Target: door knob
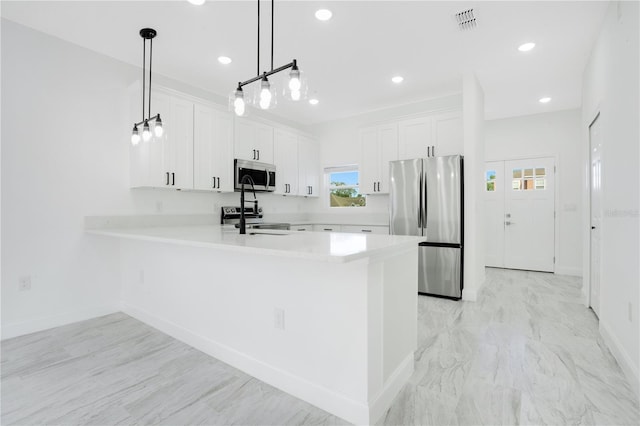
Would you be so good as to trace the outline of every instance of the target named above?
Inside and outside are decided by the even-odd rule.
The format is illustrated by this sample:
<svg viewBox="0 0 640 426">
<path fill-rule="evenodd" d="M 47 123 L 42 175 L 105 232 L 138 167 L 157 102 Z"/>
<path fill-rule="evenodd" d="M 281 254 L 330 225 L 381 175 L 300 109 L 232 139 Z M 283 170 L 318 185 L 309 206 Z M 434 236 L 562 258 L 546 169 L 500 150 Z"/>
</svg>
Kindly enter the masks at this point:
<svg viewBox="0 0 640 426">
<path fill-rule="evenodd" d="M 591 226 L 592 231 L 593 230 L 597 228 L 595 226 Z"/>
<path fill-rule="evenodd" d="M 505 225 L 509 226 L 516 223 L 509 221 L 505 221 Z"/>
<path fill-rule="evenodd" d="M 511 214 L 510 213 L 506 213 L 505 216 L 506 218 L 510 218 L 511 216 Z"/>
</svg>

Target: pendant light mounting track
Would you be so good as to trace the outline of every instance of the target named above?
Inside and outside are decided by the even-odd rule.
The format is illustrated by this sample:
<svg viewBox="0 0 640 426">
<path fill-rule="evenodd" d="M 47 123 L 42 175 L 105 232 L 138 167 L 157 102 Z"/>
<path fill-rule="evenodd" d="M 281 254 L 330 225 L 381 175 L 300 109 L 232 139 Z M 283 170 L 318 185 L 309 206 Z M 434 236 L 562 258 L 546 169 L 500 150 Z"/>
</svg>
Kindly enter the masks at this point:
<svg viewBox="0 0 640 426">
<path fill-rule="evenodd" d="M 270 71 L 264 71 L 260 74 L 260 0 L 257 1 L 257 72 L 256 76 L 243 82 L 239 82 L 233 96 L 232 102 L 236 115 L 243 116 L 246 110 L 243 87 L 259 80 L 261 81 L 261 87 L 258 105 L 263 109 L 268 109 L 274 106 L 275 102 L 272 88 L 268 80 L 269 76 L 291 68 L 289 84 L 290 96 L 292 100 L 296 101 L 301 98 L 301 91 L 300 72 L 297 65 L 297 60 L 293 58 L 292 62 L 274 69 L 273 63 L 274 51 L 274 0 L 271 0 L 271 67 Z"/>
<path fill-rule="evenodd" d="M 163 124 L 159 113 L 151 117 L 151 91 L 152 69 L 152 59 L 153 39 L 157 34 L 157 30 L 150 28 L 142 28 L 139 33 L 143 40 L 143 68 L 142 91 L 142 120 L 134 124 L 131 139 L 132 145 L 137 145 L 140 141 L 140 136 L 138 126 L 143 124 L 142 140 L 147 141 L 151 139 L 151 134 L 149 122 L 154 123 L 154 133 L 157 137 L 161 137 L 163 133 Z M 148 75 L 149 79 L 148 102 L 148 108 L 145 110 L 146 80 L 146 60 L 147 62 L 146 47 L 147 41 L 149 41 L 150 48 L 149 51 L 149 71 Z M 145 111 L 147 115 L 145 116 Z"/>
</svg>

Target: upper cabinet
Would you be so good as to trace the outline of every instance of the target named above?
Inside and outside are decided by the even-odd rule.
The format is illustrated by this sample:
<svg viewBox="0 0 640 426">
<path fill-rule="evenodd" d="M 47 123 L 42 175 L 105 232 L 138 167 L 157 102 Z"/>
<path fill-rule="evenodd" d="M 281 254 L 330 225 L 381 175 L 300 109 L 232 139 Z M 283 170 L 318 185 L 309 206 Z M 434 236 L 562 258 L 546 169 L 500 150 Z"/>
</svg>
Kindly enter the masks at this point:
<svg viewBox="0 0 640 426">
<path fill-rule="evenodd" d="M 233 192 L 233 164 L 234 122 L 231 114 L 209 105 L 196 102 L 194 116 L 194 189 L 224 192 Z"/>
<path fill-rule="evenodd" d="M 176 189 L 193 189 L 193 103 L 157 90 L 152 96 L 152 102 L 153 114 L 159 113 L 163 121 L 164 134 L 160 137 L 153 136 L 149 141 L 141 140 L 138 145 L 130 147 L 131 169 L 131 187 L 158 187 Z M 138 111 L 135 106 L 140 100 L 139 94 L 130 98 L 133 112 Z M 135 113 L 133 121 L 137 122 L 141 117 Z M 154 123 L 149 123 L 152 128 Z"/>
<path fill-rule="evenodd" d="M 404 120 L 399 122 L 399 159 L 425 158 L 429 156 L 431 148 L 433 144 L 432 135 L 432 119 L 429 117 L 421 117 L 419 118 Z"/>
<path fill-rule="evenodd" d="M 320 174 L 319 149 L 317 143 L 305 137 L 298 137 L 298 165 L 299 169 L 298 188 L 298 195 L 310 197 L 319 197 Z"/>
<path fill-rule="evenodd" d="M 454 112 L 439 114 L 433 117 L 433 132 L 435 155 L 441 156 L 454 155 L 462 155 L 464 150 L 464 145 L 463 122 L 461 112 Z"/>
<path fill-rule="evenodd" d="M 399 128 L 399 159 L 423 158 L 428 157 L 463 154 L 463 129 L 462 116 L 460 110 L 451 112 L 437 113 L 422 117 L 400 121 L 398 124 Z"/>
<path fill-rule="evenodd" d="M 360 192 L 366 194 L 383 194 L 389 192 L 389 162 L 398 159 L 398 124 L 388 124 L 362 129 L 360 133 L 361 163 L 360 164 Z"/>
<path fill-rule="evenodd" d="M 236 118 L 235 123 L 235 158 L 274 164 L 273 145 L 273 127 L 245 118 Z"/>
<path fill-rule="evenodd" d="M 152 114 L 160 113 L 163 122 L 164 134 L 160 137 L 153 136 L 150 141 L 140 141 L 138 145 L 130 147 L 131 187 L 148 187 L 193 190 L 233 191 L 233 118 L 229 113 L 204 102 L 200 102 L 186 95 L 181 95 L 170 90 L 159 88 L 152 92 Z M 131 109 L 134 123 L 140 120 L 140 94 L 138 90 L 131 90 Z"/>
<path fill-rule="evenodd" d="M 274 129 L 274 163 L 276 167 L 276 186 L 275 193 L 285 195 L 298 195 L 299 170 L 298 163 L 298 136 L 294 133 L 279 129 Z"/>
</svg>

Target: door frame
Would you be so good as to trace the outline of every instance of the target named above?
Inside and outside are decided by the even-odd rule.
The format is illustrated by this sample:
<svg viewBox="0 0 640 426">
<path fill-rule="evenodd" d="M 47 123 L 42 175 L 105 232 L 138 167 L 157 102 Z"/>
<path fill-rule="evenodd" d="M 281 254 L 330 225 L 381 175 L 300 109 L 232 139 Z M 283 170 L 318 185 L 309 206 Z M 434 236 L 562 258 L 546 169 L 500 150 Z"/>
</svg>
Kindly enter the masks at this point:
<svg viewBox="0 0 640 426">
<path fill-rule="evenodd" d="M 495 161 L 504 161 L 523 160 L 543 158 L 553 158 L 554 164 L 554 255 L 556 259 L 553 266 L 553 273 L 555 274 L 557 270 L 559 249 L 558 226 L 559 215 L 557 213 L 560 201 L 559 196 L 559 184 L 560 180 L 556 171 L 559 161 L 559 155 L 556 153 L 547 153 L 549 154 L 539 153 L 541 154 L 516 156 L 496 158 L 495 157 L 485 158 L 483 165 L 483 177 L 482 181 L 484 190 L 485 179 L 484 175 L 486 171 L 486 162 Z"/>
<path fill-rule="evenodd" d="M 583 303 L 588 309 L 591 305 L 591 215 L 591 146 L 590 129 L 597 119 L 601 119 L 601 109 L 598 103 L 596 110 L 590 117 L 593 117 L 587 123 L 585 130 L 585 138 L 586 142 L 583 152 L 586 152 L 586 158 L 583 158 L 584 167 L 583 192 L 584 196 L 583 233 L 583 284 L 582 288 L 583 294 Z M 604 145 L 600 155 L 602 167 L 604 168 Z M 602 291 L 600 291 L 600 306 L 602 306 Z M 603 130 L 604 122 L 600 122 L 600 129 Z"/>
</svg>

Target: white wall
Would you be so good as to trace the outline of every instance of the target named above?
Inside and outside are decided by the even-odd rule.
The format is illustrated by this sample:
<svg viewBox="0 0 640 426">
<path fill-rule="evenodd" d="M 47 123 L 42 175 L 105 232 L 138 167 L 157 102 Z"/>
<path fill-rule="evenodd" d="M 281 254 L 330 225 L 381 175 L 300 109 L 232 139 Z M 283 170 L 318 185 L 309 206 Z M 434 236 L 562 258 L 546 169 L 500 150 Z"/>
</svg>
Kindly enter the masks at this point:
<svg viewBox="0 0 640 426">
<path fill-rule="evenodd" d="M 542 157 L 555 157 L 557 170 L 556 179 L 556 273 L 580 276 L 582 272 L 582 253 L 575 248 L 582 244 L 582 206 L 581 193 L 583 178 L 583 170 L 581 149 L 580 110 L 576 109 L 496 120 L 487 121 L 485 125 L 485 156 L 487 161 Z"/>
<path fill-rule="evenodd" d="M 463 300 L 475 301 L 485 280 L 485 267 L 484 254 L 485 250 L 484 237 L 484 165 L 485 159 L 484 138 L 484 93 L 474 73 L 464 75 L 463 82 L 463 111 L 464 133 L 464 181 L 465 185 L 464 204 L 464 271 Z"/>
<path fill-rule="evenodd" d="M 638 191 L 640 180 L 639 164 L 640 148 L 639 65 L 640 37 L 639 22 L 640 8 L 638 2 L 615 2 L 610 5 L 602 30 L 595 44 L 583 76 L 582 140 L 583 168 L 588 171 L 589 146 L 588 127 L 599 111 L 603 142 L 602 167 L 602 198 L 604 215 L 601 227 L 602 262 L 600 292 L 600 332 L 640 396 L 640 330 L 639 321 L 640 289 L 640 195 Z M 584 240 L 583 275 L 585 298 L 588 293 L 589 277 L 589 203 L 588 180 L 584 179 L 583 230 Z"/>
<path fill-rule="evenodd" d="M 359 129 L 365 127 L 440 110 L 461 109 L 462 103 L 462 94 L 455 94 L 446 97 L 436 98 L 392 108 L 374 111 L 346 119 L 333 121 L 309 127 L 309 131 L 313 133 L 320 145 L 321 168 L 336 166 L 360 164 L 360 152 Z M 317 200 L 313 210 L 319 216 L 334 218 L 347 222 L 354 222 L 365 220 L 374 221 L 370 223 L 388 223 L 388 195 L 368 195 L 367 200 L 367 207 L 363 209 L 330 209 L 328 197 L 321 197 Z"/>
<path fill-rule="evenodd" d="M 162 214 L 215 214 L 221 204 L 238 203 L 236 194 L 217 194 L 155 190 L 129 190 L 128 146 L 130 127 L 126 87 L 141 77 L 140 69 L 2 19 L 2 161 L 1 165 L 2 205 L 2 332 L 4 338 L 51 327 L 118 310 L 120 278 L 114 244 L 85 235 L 83 231 L 84 216 L 106 215 L 157 214 L 158 203 L 162 205 Z M 265 209 L 280 213 L 299 212 L 304 208 L 306 200 L 267 195 L 260 197 Z M 214 96 L 176 81 L 154 75 L 154 82 L 197 96 L 219 100 Z M 32 277 L 31 291 L 18 292 L 18 280 L 24 276 Z"/>
</svg>

